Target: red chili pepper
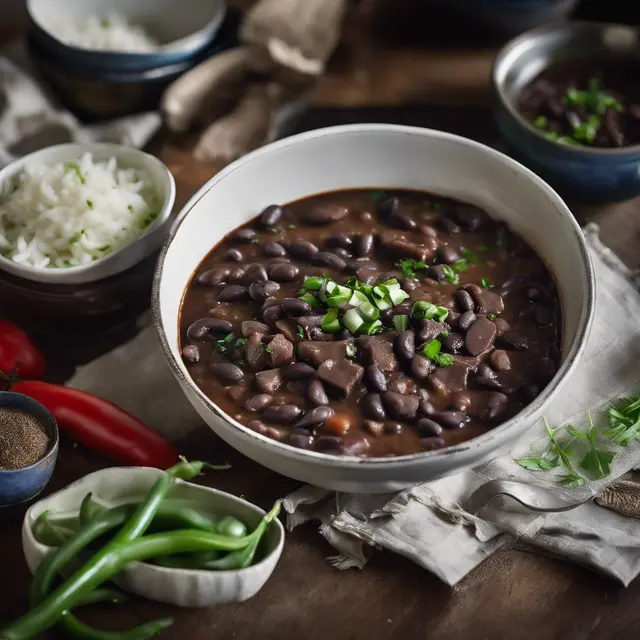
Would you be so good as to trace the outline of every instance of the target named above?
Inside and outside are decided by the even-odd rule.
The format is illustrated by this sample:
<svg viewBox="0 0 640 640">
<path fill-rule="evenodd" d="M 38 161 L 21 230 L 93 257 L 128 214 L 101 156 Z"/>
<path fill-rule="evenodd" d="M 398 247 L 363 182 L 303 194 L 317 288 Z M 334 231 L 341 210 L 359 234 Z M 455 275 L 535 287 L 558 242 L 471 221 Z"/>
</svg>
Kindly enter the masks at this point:
<svg viewBox="0 0 640 640">
<path fill-rule="evenodd" d="M 89 393 L 73 388 L 36 381 L 21 381 L 14 384 L 10 390 L 29 396 L 44 405 L 53 415 L 63 433 L 92 450 L 123 465 L 146 466 L 166 469 L 179 462 L 179 454 L 173 446 L 139 420 L 116 405 Z"/>
<path fill-rule="evenodd" d="M 24 331 L 12 323 L 6 320 L 0 320 L 0 371 L 7 373 L 17 371 L 18 377 L 26 379 L 41 379 L 45 371 L 45 359 L 38 347 L 34 344 Z"/>
</svg>

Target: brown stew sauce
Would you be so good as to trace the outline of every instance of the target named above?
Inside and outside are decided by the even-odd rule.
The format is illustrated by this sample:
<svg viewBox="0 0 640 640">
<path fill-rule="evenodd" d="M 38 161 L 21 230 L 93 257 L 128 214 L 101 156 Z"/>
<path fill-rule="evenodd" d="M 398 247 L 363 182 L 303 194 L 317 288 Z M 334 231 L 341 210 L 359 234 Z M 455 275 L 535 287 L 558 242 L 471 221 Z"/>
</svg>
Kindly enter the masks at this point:
<svg viewBox="0 0 640 640">
<path fill-rule="evenodd" d="M 281 206 L 272 206 L 222 240 L 201 263 L 185 293 L 179 322 L 182 353 L 195 384 L 220 408 L 251 429 L 292 446 L 329 453 L 373 457 L 394 456 L 441 448 L 474 438 L 517 414 L 540 393 L 557 371 L 560 349 L 560 305 L 553 279 L 545 265 L 525 242 L 477 207 L 426 193 L 407 191 L 378 192 L 364 189 L 321 194 Z M 379 316 L 385 330 L 373 336 L 355 336 L 343 327 L 339 334 L 327 334 L 319 324 L 328 307 L 311 308 L 298 298 L 306 277 L 325 276 L 343 286 L 349 277 L 372 286 L 395 278 L 410 297 Z M 411 316 L 416 301 L 427 301 L 449 310 L 445 322 Z M 408 327 L 394 326 L 394 315 L 409 316 Z M 430 344 L 429 358 L 423 348 Z"/>
</svg>

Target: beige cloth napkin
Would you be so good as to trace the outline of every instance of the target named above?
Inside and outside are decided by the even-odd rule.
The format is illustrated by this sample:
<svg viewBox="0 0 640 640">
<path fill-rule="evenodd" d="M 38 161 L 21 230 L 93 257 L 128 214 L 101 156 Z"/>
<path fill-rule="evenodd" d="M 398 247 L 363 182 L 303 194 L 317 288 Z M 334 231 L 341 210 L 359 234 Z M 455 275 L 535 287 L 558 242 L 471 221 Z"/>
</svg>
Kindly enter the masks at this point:
<svg viewBox="0 0 640 640">
<path fill-rule="evenodd" d="M 452 585 L 505 543 L 517 538 L 545 552 L 585 564 L 628 584 L 640 571 L 640 521 L 590 502 L 568 513 L 541 516 L 525 512 L 486 508 L 479 519 L 463 511 L 464 500 L 481 484 L 495 478 L 513 479 L 547 486 L 571 499 L 594 494 L 640 464 L 640 442 L 617 454 L 610 477 L 575 490 L 560 489 L 550 473 L 537 475 L 514 464 L 513 457 L 527 454 L 530 442 L 537 437 L 534 430 L 516 451 L 476 469 L 397 493 L 377 496 L 337 494 L 307 485 L 284 499 L 290 529 L 310 520 L 320 520 L 320 532 L 338 552 L 330 560 L 337 568 L 363 567 L 373 548 L 382 548 L 404 555 Z M 618 396 L 640 392 L 640 342 L 636 325 L 640 312 L 640 296 L 637 290 L 638 279 L 598 240 L 598 228 L 591 224 L 584 230 L 595 265 L 597 284 L 596 315 L 587 350 L 566 388 L 546 413 L 552 425 L 570 422 L 583 427 L 587 409 L 596 411 Z M 168 437 L 179 437 L 201 424 L 201 420 L 187 402 L 162 357 L 153 328 L 148 326 L 132 342 L 80 369 L 69 383 L 114 401 Z M 135 376 L 135 386 L 123 371 Z"/>
<path fill-rule="evenodd" d="M 60 108 L 37 79 L 31 68 L 22 42 L 15 42 L 3 51 L 0 57 L 0 167 L 5 166 L 18 157 L 51 145 L 72 142 L 82 143 L 101 142 L 110 142 L 136 147 L 143 147 L 158 129 L 162 119 L 158 113 L 145 113 L 91 126 L 84 126 L 70 113 Z"/>
</svg>

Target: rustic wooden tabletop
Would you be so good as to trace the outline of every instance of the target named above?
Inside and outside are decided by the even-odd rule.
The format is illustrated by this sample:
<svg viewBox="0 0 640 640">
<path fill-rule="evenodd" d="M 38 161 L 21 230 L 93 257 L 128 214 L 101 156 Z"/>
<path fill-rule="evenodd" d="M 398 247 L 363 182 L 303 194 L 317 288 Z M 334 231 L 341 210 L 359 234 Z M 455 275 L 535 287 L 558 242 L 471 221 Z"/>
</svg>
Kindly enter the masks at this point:
<svg viewBox="0 0 640 640">
<path fill-rule="evenodd" d="M 497 553 L 451 590 L 436 578 L 401 557 L 379 551 L 362 571 L 337 572 L 324 560 L 333 551 L 311 525 L 289 534 L 283 556 L 270 582 L 255 598 L 243 604 L 200 610 L 179 610 L 134 598 L 129 605 L 92 611 L 86 620 L 110 628 L 125 628 L 156 616 L 175 615 L 177 623 L 161 637 L 181 639 L 235 638 L 239 640 L 294 638 L 385 639 L 407 638 L 519 640 L 579 640 L 630 639 L 640 635 L 640 580 L 626 589 L 579 566 L 516 549 Z M 497 43 L 473 43 L 450 50 L 441 43 L 448 39 L 408 15 L 409 0 L 393 0 L 394 14 L 376 14 L 378 18 L 350 20 L 329 72 L 315 91 L 312 107 L 299 124 L 300 129 L 359 121 L 398 122 L 450 130 L 500 147 L 487 105 L 488 79 Z M 206 451 L 208 459 L 232 462 L 232 469 L 204 481 L 234 492 L 264 506 L 297 486 L 295 482 L 277 475 L 234 453 L 204 427 L 182 443 L 184 453 Z M 640 199 L 608 207 L 590 208 L 574 204 L 573 209 L 579 220 L 599 222 L 603 239 L 632 267 L 640 266 L 637 248 L 640 235 Z M 0 565 L 6 588 L 0 601 L 0 623 L 26 611 L 29 573 L 22 557 L 18 522 L 0 522 Z M 191 154 L 192 139 L 161 134 L 151 148 L 172 170 L 178 185 L 178 208 L 220 167 L 195 164 Z M 117 335 L 80 343 L 65 334 L 45 344 L 57 381 L 68 377 L 75 367 L 130 337 L 136 329 L 130 327 Z M 51 491 L 106 464 L 103 460 L 64 441 Z M 461 31 L 456 31 L 455 42 L 461 42 Z M 57 637 L 52 633 L 41 636 L 44 640 Z"/>
</svg>

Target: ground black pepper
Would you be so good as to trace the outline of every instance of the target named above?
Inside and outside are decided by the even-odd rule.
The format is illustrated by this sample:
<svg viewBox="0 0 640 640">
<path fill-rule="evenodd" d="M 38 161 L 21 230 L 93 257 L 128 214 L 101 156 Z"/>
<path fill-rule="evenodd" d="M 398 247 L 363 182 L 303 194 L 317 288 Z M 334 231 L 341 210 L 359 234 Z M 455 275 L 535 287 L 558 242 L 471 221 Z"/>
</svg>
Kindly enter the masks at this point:
<svg viewBox="0 0 640 640">
<path fill-rule="evenodd" d="M 9 408 L 0 408 L 0 470 L 10 470 L 28 467 L 42 458 L 46 453 L 49 447 L 50 439 L 42 422 L 37 418 L 25 412 Z"/>
</svg>

